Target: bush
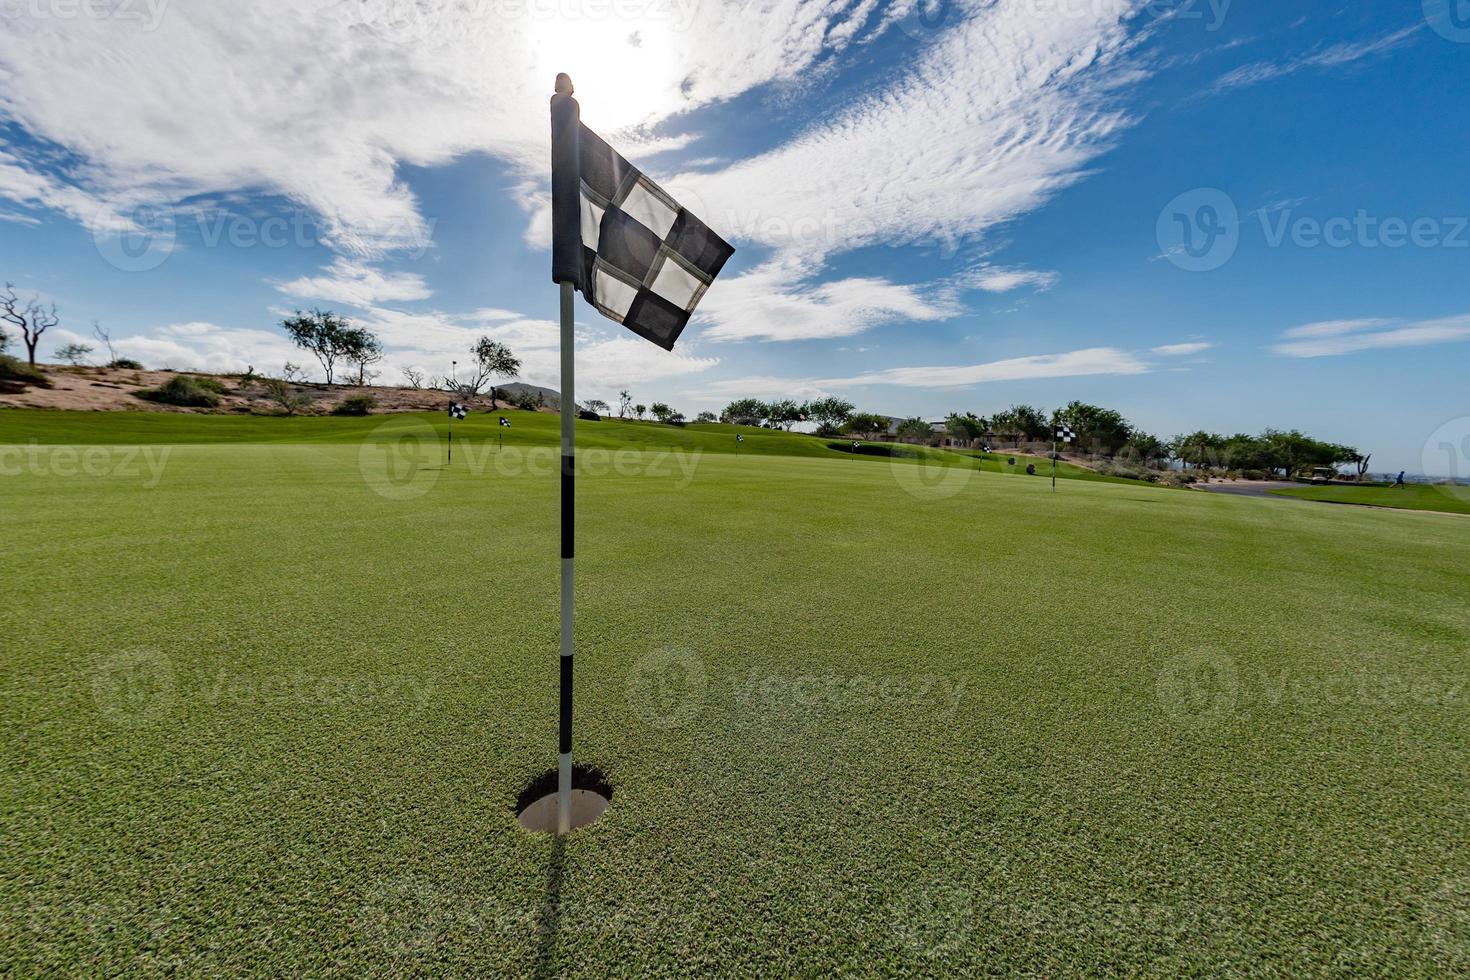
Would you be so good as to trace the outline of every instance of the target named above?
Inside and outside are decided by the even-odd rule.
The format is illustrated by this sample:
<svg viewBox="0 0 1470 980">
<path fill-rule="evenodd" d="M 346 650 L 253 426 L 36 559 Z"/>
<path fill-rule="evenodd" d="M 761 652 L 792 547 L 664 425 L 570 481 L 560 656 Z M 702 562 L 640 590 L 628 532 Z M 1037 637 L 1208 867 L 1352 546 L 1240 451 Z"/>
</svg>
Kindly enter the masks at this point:
<svg viewBox="0 0 1470 980">
<path fill-rule="evenodd" d="M 117 358 L 107 364 L 107 367 L 113 369 L 138 370 L 142 370 L 143 366 L 139 361 L 128 358 Z"/>
<path fill-rule="evenodd" d="M 220 385 L 212 379 L 181 375 L 173 378 L 158 388 L 137 392 L 138 397 L 152 401 L 182 407 L 216 407 L 219 403 Z"/>
<path fill-rule="evenodd" d="M 365 393 L 349 396 L 333 408 L 332 414 L 339 416 L 364 416 L 369 415 L 371 411 L 376 405 L 376 397 Z"/>
<path fill-rule="evenodd" d="M 6 355 L 0 355 L 0 390 L 15 393 L 21 391 L 28 385 L 45 388 L 52 388 L 52 383 L 41 371 L 13 357 Z"/>
</svg>

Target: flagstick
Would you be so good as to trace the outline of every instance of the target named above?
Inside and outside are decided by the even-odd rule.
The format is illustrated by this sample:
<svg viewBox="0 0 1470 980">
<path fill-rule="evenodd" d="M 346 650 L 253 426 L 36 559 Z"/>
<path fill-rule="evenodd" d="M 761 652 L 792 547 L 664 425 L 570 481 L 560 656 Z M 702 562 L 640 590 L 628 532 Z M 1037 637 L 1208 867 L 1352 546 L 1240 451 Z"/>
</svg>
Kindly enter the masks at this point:
<svg viewBox="0 0 1470 980">
<path fill-rule="evenodd" d="M 574 444 L 574 285 L 564 280 L 560 285 L 561 400 L 560 406 L 561 466 L 561 579 L 560 636 L 560 717 L 558 799 L 558 835 L 569 833 L 571 814 L 573 667 L 573 571 L 575 512 L 574 477 L 575 467 Z"/>
<path fill-rule="evenodd" d="M 448 428 L 448 441 L 447 464 L 452 464 L 452 450 L 453 412 L 452 407 L 449 413 Z"/>
<path fill-rule="evenodd" d="M 1057 451 L 1057 440 L 1055 430 L 1054 432 L 1052 462 L 1052 489 L 1054 493 L 1056 489 Z"/>
</svg>

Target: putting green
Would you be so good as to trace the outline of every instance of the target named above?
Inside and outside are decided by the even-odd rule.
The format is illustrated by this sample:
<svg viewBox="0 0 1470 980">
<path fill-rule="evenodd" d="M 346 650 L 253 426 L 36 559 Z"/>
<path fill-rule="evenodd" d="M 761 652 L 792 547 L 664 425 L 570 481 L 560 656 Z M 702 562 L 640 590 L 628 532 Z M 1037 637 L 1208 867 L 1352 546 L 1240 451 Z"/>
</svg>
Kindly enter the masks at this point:
<svg viewBox="0 0 1470 980">
<path fill-rule="evenodd" d="M 454 466 L 442 464 L 441 418 L 218 420 L 238 428 L 228 437 L 192 416 L 0 414 L 0 481 L 8 570 L 0 611 L 4 729 L 0 961 L 12 972 L 685 975 L 691 972 L 1352 972 L 1426 975 L 1470 968 L 1470 855 L 1463 846 L 1470 733 L 1470 522 L 1433 514 L 1322 507 L 1075 480 L 1050 493 L 1049 481 L 904 461 L 854 460 L 803 437 L 755 433 L 734 456 L 728 431 L 584 425 L 578 544 L 577 755 L 605 770 L 616 792 L 604 818 L 560 844 L 517 828 L 516 793 L 555 762 L 558 507 L 553 417 L 517 417 L 503 452 L 492 419 L 457 428 Z M 159 442 L 132 449 L 148 425 Z"/>
<path fill-rule="evenodd" d="M 1346 486 L 1304 487 L 1272 491 L 1278 495 L 1318 501 L 1412 510 L 1427 510 L 1470 515 L 1470 486 L 1413 484 L 1401 487 L 1385 486 Z"/>
</svg>

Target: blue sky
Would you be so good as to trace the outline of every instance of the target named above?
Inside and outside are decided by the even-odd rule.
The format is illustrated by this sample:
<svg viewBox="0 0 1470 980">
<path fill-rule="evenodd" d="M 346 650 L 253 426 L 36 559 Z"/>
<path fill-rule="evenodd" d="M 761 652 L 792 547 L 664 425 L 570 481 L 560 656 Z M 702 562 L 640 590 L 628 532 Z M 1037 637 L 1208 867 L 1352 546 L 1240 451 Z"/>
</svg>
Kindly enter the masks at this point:
<svg viewBox="0 0 1470 980">
<path fill-rule="evenodd" d="M 1470 2 L 1449 0 L 1389 5 L 1093 0 L 908 3 L 674 0 L 373 0 L 351 5 L 143 0 L 122 4 L 21 0 L 0 9 L 0 277 L 58 303 L 64 318 L 42 355 L 102 321 L 123 351 L 156 366 L 277 371 L 291 353 L 276 324 L 291 308 L 321 305 L 374 326 L 390 345 L 382 381 L 395 384 L 406 366 L 441 375 L 483 333 L 521 353 L 527 381 L 556 385 L 555 288 L 549 281 L 546 102 L 556 70 L 573 74 L 584 117 L 739 249 L 671 355 L 579 307 L 579 395 L 668 401 L 691 416 L 740 396 L 842 394 L 869 411 L 930 416 L 1081 399 L 1113 406 L 1154 433 L 1295 427 L 1375 453 L 1374 469 L 1436 469 L 1423 448 L 1470 413 L 1464 377 L 1470 349 L 1470 99 Z"/>
</svg>

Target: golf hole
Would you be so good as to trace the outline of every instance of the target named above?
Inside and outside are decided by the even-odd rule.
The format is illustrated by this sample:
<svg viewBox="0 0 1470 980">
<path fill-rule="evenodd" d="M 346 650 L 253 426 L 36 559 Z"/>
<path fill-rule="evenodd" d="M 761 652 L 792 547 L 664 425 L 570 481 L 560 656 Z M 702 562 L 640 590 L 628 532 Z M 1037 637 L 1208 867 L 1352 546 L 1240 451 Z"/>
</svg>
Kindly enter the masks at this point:
<svg viewBox="0 0 1470 980">
<path fill-rule="evenodd" d="M 539 776 L 518 795 L 516 806 L 517 821 L 524 830 L 536 833 L 553 833 L 557 832 L 558 800 L 557 788 L 558 772 L 553 768 Z M 596 767 L 587 765 L 573 765 L 570 830 L 575 830 L 592 824 L 602 816 L 611 802 L 614 790 L 605 775 Z"/>
</svg>

